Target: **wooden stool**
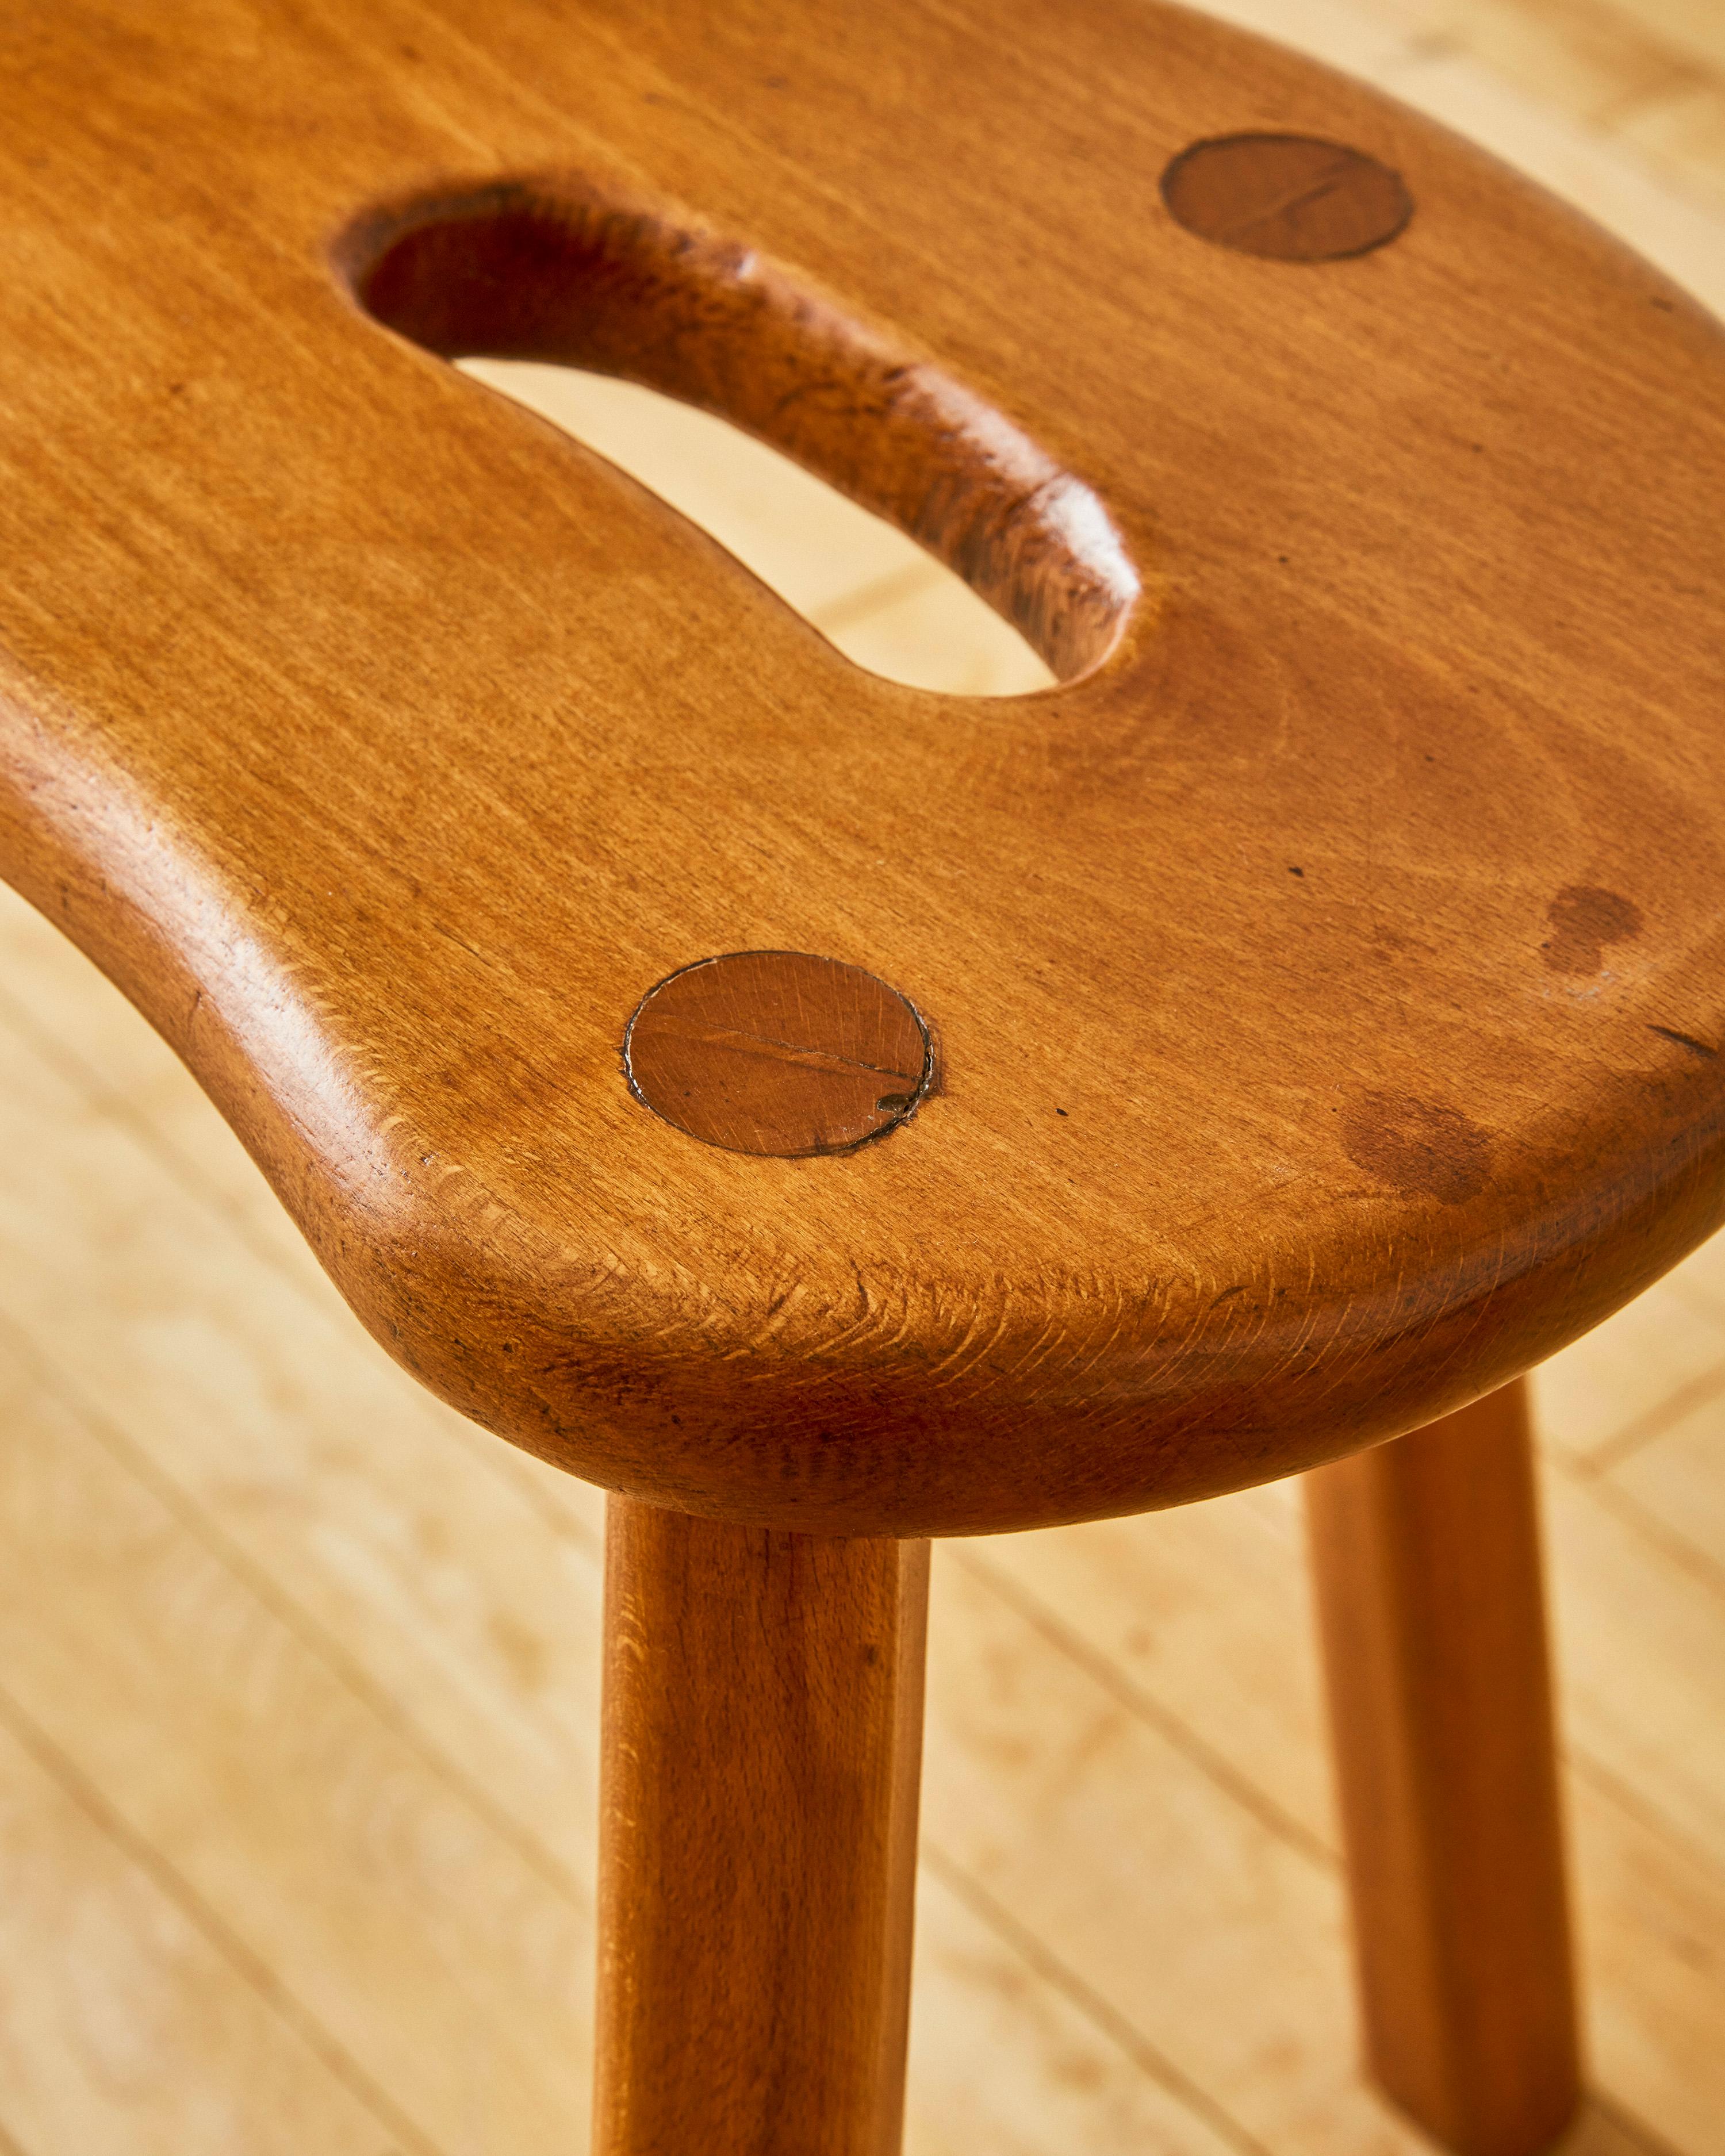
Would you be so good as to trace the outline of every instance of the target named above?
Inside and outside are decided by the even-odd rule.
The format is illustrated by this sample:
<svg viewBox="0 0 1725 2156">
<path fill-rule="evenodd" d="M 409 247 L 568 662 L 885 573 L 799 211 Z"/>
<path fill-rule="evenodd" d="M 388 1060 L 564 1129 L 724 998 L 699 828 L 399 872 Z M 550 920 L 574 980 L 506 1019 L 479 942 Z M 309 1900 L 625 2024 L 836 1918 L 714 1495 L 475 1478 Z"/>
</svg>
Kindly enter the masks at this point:
<svg viewBox="0 0 1725 2156">
<path fill-rule="evenodd" d="M 1362 88 L 1194 16 L 1132 2 L 614 6 L 595 0 L 39 4 L 7 34 L 0 864 L 132 997 L 198 1074 L 375 1337 L 446 1401 L 611 1496 L 598 2142 L 603 2156 L 881 2155 L 898 2142 L 911 1917 L 927 1539 L 1169 1507 L 1308 1469 L 1371 2058 L 1388 2092 L 1453 2149 L 1513 2156 L 1548 2145 L 1575 2102 L 1576 2052 L 1532 1478 L 1519 1373 L 1604 1317 L 1721 1224 L 1725 1004 L 1725 341 L 1659 276 L 1486 159 Z M 933 697 L 865 675 L 655 498 L 443 362 L 459 352 L 549 358 L 630 376 L 732 417 L 911 531 L 1023 628 L 1060 685 L 1004 703 Z"/>
</svg>

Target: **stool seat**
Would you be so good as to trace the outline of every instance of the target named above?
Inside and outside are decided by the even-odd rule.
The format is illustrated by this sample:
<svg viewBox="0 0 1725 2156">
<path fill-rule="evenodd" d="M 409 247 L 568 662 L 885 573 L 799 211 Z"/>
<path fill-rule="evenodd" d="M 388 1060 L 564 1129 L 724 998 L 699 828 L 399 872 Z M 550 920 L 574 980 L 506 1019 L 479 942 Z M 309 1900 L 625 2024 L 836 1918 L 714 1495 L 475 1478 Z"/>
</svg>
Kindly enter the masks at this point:
<svg viewBox="0 0 1725 2156">
<path fill-rule="evenodd" d="M 108 970 L 198 1074 L 376 1337 L 463 1413 L 590 1480 L 690 1511 L 831 1533 L 910 1535 L 1022 1527 L 1178 1502 L 1301 1470 L 1457 1409 L 1589 1327 L 1725 1220 L 1725 336 L 1645 264 L 1478 152 L 1363 87 L 1202 18 L 1132 0 L 713 8 L 701 0 L 385 0 L 373 8 L 32 5 L 5 43 L 0 868 Z M 445 364 L 454 353 L 552 358 L 632 377 L 732 417 L 910 530 L 1017 620 L 1061 679 L 1047 692 L 997 701 L 927 695 L 858 670 L 704 535 L 605 462 Z"/>
</svg>

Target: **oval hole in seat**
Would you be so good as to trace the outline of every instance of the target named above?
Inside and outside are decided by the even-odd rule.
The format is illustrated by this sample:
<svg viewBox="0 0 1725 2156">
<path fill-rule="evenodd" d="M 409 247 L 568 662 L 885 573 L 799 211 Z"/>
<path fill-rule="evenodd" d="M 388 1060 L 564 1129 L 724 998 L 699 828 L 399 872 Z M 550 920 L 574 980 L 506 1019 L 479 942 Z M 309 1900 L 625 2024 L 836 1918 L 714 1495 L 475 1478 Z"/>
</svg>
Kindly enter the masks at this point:
<svg viewBox="0 0 1725 2156">
<path fill-rule="evenodd" d="M 605 202 L 578 182 L 562 179 L 503 184 L 373 212 L 349 233 L 338 257 L 357 298 L 377 320 L 562 425 L 708 531 L 857 663 L 910 685 L 970 694 L 1014 695 L 1090 671 L 1112 646 L 1139 589 L 1137 576 L 1098 498 L 1001 414 L 932 365 L 855 323 L 752 251 L 649 213 Z M 970 591 L 953 593 L 940 564 Z"/>
<path fill-rule="evenodd" d="M 534 362 L 461 359 L 460 369 L 547 418 L 629 474 L 723 546 L 856 665 L 909 687 L 971 696 L 1030 693 L 1054 684 L 1055 674 L 1021 634 L 952 571 L 894 525 L 849 499 L 815 474 L 725 419 L 633 382 Z"/>
</svg>

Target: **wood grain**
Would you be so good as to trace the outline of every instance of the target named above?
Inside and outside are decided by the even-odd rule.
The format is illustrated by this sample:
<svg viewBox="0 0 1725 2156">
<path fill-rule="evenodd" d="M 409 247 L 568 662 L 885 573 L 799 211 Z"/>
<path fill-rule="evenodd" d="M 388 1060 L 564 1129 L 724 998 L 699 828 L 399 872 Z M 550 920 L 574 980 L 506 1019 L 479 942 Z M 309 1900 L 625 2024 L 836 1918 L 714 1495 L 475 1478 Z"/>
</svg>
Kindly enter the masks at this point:
<svg viewBox="0 0 1725 2156">
<path fill-rule="evenodd" d="M 0 1321 L 33 1334 L 56 1385 L 99 1399 L 185 1521 L 177 1559 L 141 1569 L 111 1532 L 111 1460 L 91 1447 L 46 1542 L 38 1506 L 0 1528 L 0 1568 L 23 1587 L 5 1660 L 100 1785 L 125 1793 L 130 1761 L 168 1763 L 176 1810 L 140 1820 L 173 1868 L 172 1819 L 222 1820 L 228 1857 L 197 1871 L 206 1921 L 245 1928 L 262 1880 L 305 1903 L 310 1941 L 254 1933 L 275 1983 L 341 1969 L 362 1924 L 413 1966 L 316 1995 L 328 2038 L 360 2051 L 412 2110 L 434 2050 L 457 2094 L 442 2110 L 444 2156 L 468 2156 L 503 2070 L 490 2018 L 464 2006 L 475 1972 L 558 2055 L 586 2051 L 584 2007 L 544 2015 L 533 1954 L 501 1951 L 518 1922 L 542 1947 L 569 1897 L 579 1979 L 590 1958 L 598 1603 L 596 1548 L 560 1532 L 598 1514 L 587 1486 L 461 1428 L 382 1358 L 344 1312 L 185 1072 L 40 916 L 1 893 Z M 1416 2156 L 1428 2147 L 1358 2076 L 1296 1485 L 1281 1483 L 1204 1507 L 937 1551 L 925 1815 L 942 1870 L 920 1882 L 907 2146 L 917 2156 Z M 1717 2030 L 1725 2015 L 1725 1845 L 1718 1823 L 1725 1774 L 1725 1598 L 1601 1504 L 1609 1489 L 1563 1466 L 1548 1495 L 1578 1863 L 1594 2072 L 1600 2103 L 1564 2156 L 1712 2156 L 1725 2095 Z M 277 2046 L 227 2042 L 221 2009 L 187 2004 L 183 2051 L 155 2049 L 173 1973 L 135 1980 L 105 1866 L 35 1837 L 24 1861 L 61 1881 L 15 1897 L 0 1960 L 23 1985 L 75 1953 L 78 2000 L 103 2002 L 105 2054 L 131 2063 L 133 2107 L 106 2138 L 52 2037 L 16 2024 L 0 2114 L 32 2156 L 131 2156 L 157 2118 L 167 2148 L 191 2102 L 241 2122 L 224 2156 L 245 2156 L 254 2082 L 315 2140 L 328 2110 Z M 519 1840 L 557 1856 L 505 1898 L 489 1858 L 476 1895 L 421 1878 L 454 1943 L 426 1975 L 425 1911 L 405 1916 L 376 1843 L 430 1808 L 398 1753 L 370 1781 L 340 1771 L 353 1743 L 254 1748 L 255 1778 L 229 1772 L 234 1660 L 184 1648 L 199 1623 L 233 1639 L 234 1597 L 211 1598 L 212 1571 L 282 1610 L 367 1717 L 408 1736 L 428 1774 L 465 1791 L 476 1769 Z M 1625 1353 L 1593 1358 L 1591 1383 L 1626 1426 L 1657 1389 L 1661 1342 L 1630 1325 Z M 589 2092 L 579 2071 L 559 2074 L 532 2156 L 582 2149 Z M 171 1694 L 136 1684 L 131 1642 L 157 1638 L 162 1602 L 184 1604 L 191 1628 L 167 1640 L 186 1683 Z M 54 1432 L 13 1399 L 5 1417 L 8 1455 L 28 1459 Z M 1722 1261 L 1711 1245 L 1653 1299 L 1662 1310 Z M 276 1295 L 245 1234 L 255 1234 L 305 1297 Z M 193 1168 L 222 1178 L 231 1207 L 204 1203 Z M 88 1910 L 80 1938 L 56 1932 L 57 1910 Z"/>
<path fill-rule="evenodd" d="M 1414 213 L 1414 203 L 1399 176 L 1377 160 L 1348 146 L 1310 137 L 1269 134 L 1239 134 L 1199 141 L 1181 151 L 1163 172 L 1160 190 L 1169 212 L 1185 229 L 1218 245 L 1269 259 L 1317 263 L 1343 259 L 1372 251 L 1398 237 Z"/>
<path fill-rule="evenodd" d="M 150 1851 L 155 1872 L 223 1964 L 271 2008 L 263 2024 L 311 2045 L 373 2120 L 377 2155 L 444 2156 L 468 2139 L 546 2152 L 565 2142 L 588 2083 L 590 1915 L 528 1845 L 432 1756 L 418 1731 L 379 1707 L 312 1627 L 182 1516 L 189 1507 L 113 1443 L 111 1432 L 38 1389 L 10 1350 L 0 1358 L 8 1441 L 0 1450 L 0 1526 L 9 1554 L 0 1583 L 0 1651 L 7 1700 L 85 1786 L 96 1788 L 131 1848 Z"/>
<path fill-rule="evenodd" d="M 613 1489 L 788 1530 L 898 1535 L 1043 1522 L 1185 1500 L 1302 1467 L 1425 1419 L 1535 1363 L 1647 1282 L 1719 1221 L 1722 1080 L 1725 991 L 1725 746 L 1719 735 L 1725 344 L 1658 276 L 1490 161 L 1360 85 L 1183 13 L 1098 0 L 1074 9 L 882 7 L 864 33 L 814 8 L 389 0 L 372 12 L 36 5 L 6 45 L 0 520 L 7 553 L 0 864 L 116 978 L 194 1067 L 378 1340 L 463 1413 Z M 920 695 L 854 670 L 716 547 L 608 467 L 441 363 L 454 349 L 585 359 L 730 413 L 911 529 L 1023 625 L 1061 680 L 1012 703 Z M 944 1088 L 891 1142 L 825 1159 L 768 1160 L 694 1146 L 629 1095 L 616 1044 L 644 988 L 701 953 L 816 952 L 907 988 L 940 1036 Z M 1402 177 L 1419 212 L 1394 244 L 1355 259 L 1293 265 L 1196 243 L 1162 208 L 1156 178 L 1192 142 L 1278 131 L 1346 145 Z M 1574 890 L 1610 892 L 1640 921 L 1586 977 L 1545 964 L 1552 906 Z"/>
<path fill-rule="evenodd" d="M 679 1128 L 713 1145 L 756 1156 L 798 1158 L 841 1152 L 888 1134 L 913 1112 L 934 1079 L 933 1049 L 915 1008 L 902 994 L 861 969 L 807 953 L 747 952 L 696 962 L 650 988 L 629 1023 L 622 1048 L 630 1086 L 645 1106 Z"/>
<path fill-rule="evenodd" d="M 685 2149 L 726 2156 L 896 2156 L 901 2133 L 921 1750 L 928 1547 L 807 1537 L 704 1521 L 616 1497 L 608 1509 L 605 1721 L 599 1884 L 600 1961 L 594 2145 L 598 2156 L 660 2156 Z"/>
<path fill-rule="evenodd" d="M 208 1937 L 146 1847 L 127 1846 L 100 1792 L 80 1783 L 63 1753 L 43 1745 L 0 1693 L 0 2057 L 4 2063 L 0 2149 L 17 2156 L 300 2156 L 311 2147 L 339 2156 L 376 2156 L 398 2142 L 389 2118 L 368 2106 L 342 2071 L 347 2064 L 320 2031 L 295 2028 Z"/>
<path fill-rule="evenodd" d="M 1307 1484 L 1369 2059 L 1382 2084 L 1430 2134 L 1460 2156 L 1541 2156 L 1568 2124 L 1580 2097 L 1577 2030 L 1526 1389 L 1517 1385 L 1404 1439 L 1317 1471 Z"/>
</svg>

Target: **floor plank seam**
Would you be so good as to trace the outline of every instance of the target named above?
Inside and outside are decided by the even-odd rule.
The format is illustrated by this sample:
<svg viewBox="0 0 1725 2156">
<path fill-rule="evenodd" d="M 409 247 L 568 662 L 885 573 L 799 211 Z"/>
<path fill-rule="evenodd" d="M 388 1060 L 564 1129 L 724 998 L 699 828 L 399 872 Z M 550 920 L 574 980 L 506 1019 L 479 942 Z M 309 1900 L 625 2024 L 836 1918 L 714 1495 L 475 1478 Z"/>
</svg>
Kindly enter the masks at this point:
<svg viewBox="0 0 1725 2156">
<path fill-rule="evenodd" d="M 170 1861 L 131 1825 L 122 1813 L 39 1726 L 3 1686 L 0 1684 L 0 1722 L 113 1845 L 149 1877 L 211 1948 L 300 2040 L 384 2128 L 418 2156 L 446 2156 L 375 2082 L 321 2021 L 239 1935 L 229 1928 Z"/>
<path fill-rule="evenodd" d="M 915 565 L 888 572 L 828 602 L 809 617 L 815 627 L 828 634 L 855 627 L 903 599 L 937 587 L 929 572 L 937 567 L 932 559 L 927 566 Z"/>
<path fill-rule="evenodd" d="M 963 1868 L 926 1838 L 920 1847 L 921 1862 L 1029 1968 L 1055 1988 L 1090 2025 L 1184 2107 L 1223 2137 L 1242 2156 L 1275 2156 L 1275 2151 L 1257 2138 L 1199 2084 L 1191 2079 L 1131 2022 L 1015 1918 Z"/>
<path fill-rule="evenodd" d="M 303 1306 L 326 1317 L 339 1312 L 339 1321 L 365 1339 L 367 1352 L 382 1354 L 330 1285 L 321 1293 L 275 1238 L 262 1232 L 251 1214 L 161 1132 L 75 1051 L 41 1027 L 0 983 L 0 1024 L 54 1070 L 82 1099 L 85 1106 L 151 1158 L 221 1233 L 235 1233 L 254 1257 L 286 1284 Z M 454 1409 L 446 1409 L 454 1435 L 475 1460 L 527 1500 L 546 1524 L 592 1556 L 602 1551 L 601 1540 L 584 1521 L 545 1490 L 536 1476 L 520 1472 L 516 1450 Z M 283 1209 L 280 1222 L 297 1239 L 299 1234 Z M 259 1191 L 270 1188 L 258 1171 Z"/>
<path fill-rule="evenodd" d="M 1594 2108 L 1645 2156 L 1699 2156 L 1699 2153 L 1685 2150 L 1666 2139 L 1630 2107 L 1589 2085 L 1589 2096 Z"/>
<path fill-rule="evenodd" d="M 335 1680 L 464 1803 L 550 1887 L 584 1912 L 593 1912 L 592 1894 L 542 1843 L 500 1807 L 408 1717 L 315 1618 L 239 1548 L 112 1419 L 84 1399 L 74 1381 L 41 1352 L 8 1310 L 0 1307 L 0 1332 L 49 1394 L 212 1555 L 243 1590 L 260 1604 Z"/>
<path fill-rule="evenodd" d="M 91 1113 L 111 1124 L 167 1173 L 185 1194 L 225 1231 L 237 1234 L 252 1254 L 288 1282 L 304 1300 L 308 1296 L 304 1276 L 272 1239 L 260 1233 L 248 1209 L 207 1174 L 146 1116 L 138 1113 L 125 1094 L 57 1034 L 42 1026 L 3 983 L 0 983 L 0 1024 L 82 1099 Z M 270 1187 L 258 1170 L 259 1188 Z"/>
<path fill-rule="evenodd" d="M 1410 33 L 1403 49 L 1406 60 L 1391 64 L 1395 72 L 1403 65 L 1461 64 L 1512 96 L 1525 100 L 1540 111 L 1584 131 L 1599 150 L 1632 165 L 1665 187 L 1707 207 L 1717 207 L 1684 161 L 1651 152 L 1618 131 L 1625 119 L 1688 90 L 1725 92 L 1725 74 L 1652 30 L 1636 15 L 1614 8 L 1608 11 L 1623 35 L 1643 50 L 1665 72 L 1658 82 L 1631 91 L 1621 101 L 1597 109 L 1534 91 L 1523 72 L 1497 64 L 1467 30 L 1439 26 Z M 1576 49 L 1574 38 L 1546 28 L 1544 43 L 1565 58 Z M 1534 11 L 1515 6 L 1500 13 L 1539 31 Z M 1373 19 L 1385 20 L 1391 12 L 1379 2 L 1365 11 Z M 1383 86 L 1393 88 L 1388 69 L 1382 70 Z"/>
<path fill-rule="evenodd" d="M 1672 59 L 1667 62 L 1671 71 L 1666 80 L 1652 86 L 1645 86 L 1626 92 L 1621 98 L 1599 109 L 1589 121 L 1609 142 L 1615 151 L 1627 151 L 1633 146 L 1621 140 L 1615 131 L 1638 114 L 1690 91 L 1717 87 L 1716 78 L 1691 63 Z M 1662 182 L 1666 174 L 1661 162 L 1659 167 Z M 1643 162 L 1658 162 L 1644 157 Z"/>
<path fill-rule="evenodd" d="M 1553 1463 L 1577 1486 L 1630 1530 L 1717 1599 L 1725 1602 L 1725 1568 L 1642 1506 L 1633 1494 L 1608 1478 L 1590 1474 L 1580 1465 L 1558 1455 Z"/>
<path fill-rule="evenodd" d="M 1692 1379 L 1584 1455 L 1570 1455 L 1582 1472 L 1598 1478 L 1608 1476 L 1691 1414 L 1725 1395 L 1725 1361 Z"/>
<path fill-rule="evenodd" d="M 1322 1870 L 1333 1874 L 1339 1868 L 1339 1854 L 1201 1738 L 1178 1714 L 1134 1683 L 1104 1655 L 988 1560 L 968 1549 L 953 1553 L 952 1559 L 1015 1612 L 1057 1651 L 1081 1669 L 1122 1707 L 1170 1743 L 1215 1787 L 1236 1802 L 1270 1832 Z"/>
<path fill-rule="evenodd" d="M 1633 1786 L 1589 1748 L 1570 1743 L 1563 1747 L 1560 1757 L 1565 1770 L 1703 1875 L 1718 1881 L 1725 1889 L 1725 1861 L 1704 1849 L 1656 1806 L 1645 1803 Z"/>
<path fill-rule="evenodd" d="M 501 1438 L 451 1409 L 452 1435 L 464 1445 L 477 1462 L 482 1460 L 526 1504 L 546 1529 L 578 1551 L 584 1558 L 599 1566 L 603 1561 L 603 1537 L 532 1470 L 546 1464 L 509 1440 Z M 552 1470 L 563 1481 L 573 1481 L 562 1469 Z"/>
</svg>

